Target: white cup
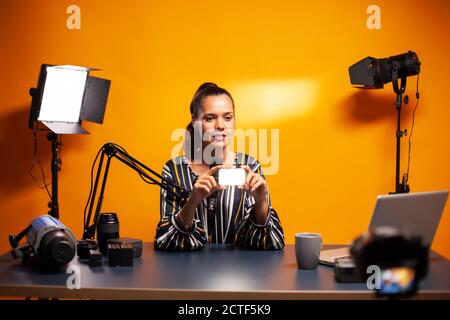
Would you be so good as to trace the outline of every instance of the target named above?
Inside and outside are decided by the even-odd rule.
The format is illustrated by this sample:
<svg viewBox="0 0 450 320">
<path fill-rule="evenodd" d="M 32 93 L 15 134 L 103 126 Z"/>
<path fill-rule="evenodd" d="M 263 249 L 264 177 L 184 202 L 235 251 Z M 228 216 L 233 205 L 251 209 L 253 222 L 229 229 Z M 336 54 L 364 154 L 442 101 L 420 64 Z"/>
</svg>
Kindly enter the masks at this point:
<svg viewBox="0 0 450 320">
<path fill-rule="evenodd" d="M 303 269 L 315 269 L 318 264 L 320 255 L 320 251 L 322 247 L 322 238 L 321 234 L 315 233 L 302 232 L 295 234 L 295 249 L 298 268 Z"/>
</svg>

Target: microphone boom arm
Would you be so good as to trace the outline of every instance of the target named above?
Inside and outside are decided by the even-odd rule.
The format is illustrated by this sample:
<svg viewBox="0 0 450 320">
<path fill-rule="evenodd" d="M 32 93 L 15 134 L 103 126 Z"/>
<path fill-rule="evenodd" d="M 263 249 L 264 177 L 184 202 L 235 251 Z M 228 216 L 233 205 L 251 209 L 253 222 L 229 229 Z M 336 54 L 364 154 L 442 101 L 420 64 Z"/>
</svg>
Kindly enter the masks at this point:
<svg viewBox="0 0 450 320">
<path fill-rule="evenodd" d="M 102 146 L 100 160 L 98 166 L 94 185 L 92 193 L 89 197 L 87 206 L 89 206 L 87 218 L 84 222 L 83 240 L 90 239 L 94 239 L 95 235 L 96 227 L 102 204 L 111 160 L 114 157 L 138 173 L 144 181 L 150 184 L 155 184 L 162 188 L 174 197 L 178 198 L 183 202 L 185 202 L 189 196 L 190 191 L 178 185 L 176 185 L 170 180 L 162 176 L 139 161 L 127 153 L 123 147 L 113 143 L 107 143 Z M 106 164 L 103 175 L 101 187 L 95 210 L 94 217 L 92 224 L 90 226 L 90 222 L 93 210 L 103 164 L 105 156 L 107 157 Z M 149 175 L 152 174 L 161 180 L 161 182 Z"/>
</svg>

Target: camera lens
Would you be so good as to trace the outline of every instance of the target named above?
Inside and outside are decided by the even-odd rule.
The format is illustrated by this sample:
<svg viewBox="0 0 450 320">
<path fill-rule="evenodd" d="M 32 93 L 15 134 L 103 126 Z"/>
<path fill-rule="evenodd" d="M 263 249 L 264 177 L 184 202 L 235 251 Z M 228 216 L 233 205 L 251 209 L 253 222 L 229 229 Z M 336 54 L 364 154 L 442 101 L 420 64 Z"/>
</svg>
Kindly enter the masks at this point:
<svg viewBox="0 0 450 320">
<path fill-rule="evenodd" d="M 97 241 L 93 240 L 79 240 L 77 244 L 77 253 L 80 259 L 89 259 L 89 254 L 90 250 L 98 250 Z"/>
<path fill-rule="evenodd" d="M 100 252 L 105 256 L 107 252 L 107 240 L 112 239 L 119 238 L 119 223 L 118 219 L 117 214 L 112 212 L 106 213 L 100 213 L 97 228 L 97 235 L 98 245 Z"/>
</svg>

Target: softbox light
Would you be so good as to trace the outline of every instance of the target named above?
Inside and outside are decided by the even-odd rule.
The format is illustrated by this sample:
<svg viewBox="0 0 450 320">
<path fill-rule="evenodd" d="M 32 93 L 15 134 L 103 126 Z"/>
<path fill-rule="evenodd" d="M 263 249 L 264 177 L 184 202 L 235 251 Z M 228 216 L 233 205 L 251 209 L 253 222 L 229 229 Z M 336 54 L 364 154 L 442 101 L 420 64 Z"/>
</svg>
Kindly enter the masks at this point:
<svg viewBox="0 0 450 320">
<path fill-rule="evenodd" d="M 110 80 L 103 79 L 90 76 L 89 72 L 98 69 L 67 65 L 54 66 L 54 65 L 42 64 L 37 87 L 29 90 L 32 97 L 32 103 L 30 111 L 29 126 L 32 130 L 36 121 L 41 122 L 52 131 L 57 134 L 85 134 L 89 133 L 81 126 L 83 120 L 101 124 L 103 121 L 110 84 Z"/>
</svg>

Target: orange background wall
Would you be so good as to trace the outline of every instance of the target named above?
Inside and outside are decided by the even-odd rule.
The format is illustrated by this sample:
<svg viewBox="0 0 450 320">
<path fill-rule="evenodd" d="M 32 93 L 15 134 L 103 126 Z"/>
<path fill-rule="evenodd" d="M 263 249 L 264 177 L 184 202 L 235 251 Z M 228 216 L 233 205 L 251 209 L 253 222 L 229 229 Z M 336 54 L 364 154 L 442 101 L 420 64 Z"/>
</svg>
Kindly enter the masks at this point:
<svg viewBox="0 0 450 320">
<path fill-rule="evenodd" d="M 36 84 L 41 63 L 84 65 L 103 69 L 93 75 L 113 80 L 104 125 L 84 124 L 91 134 L 86 136 L 64 136 L 60 180 L 60 204 L 62 221 L 81 238 L 83 209 L 88 194 L 90 168 L 96 152 L 104 142 L 113 141 L 122 145 L 139 160 L 160 171 L 176 142 L 169 140 L 172 130 L 185 127 L 189 119 L 189 102 L 197 86 L 205 81 L 213 81 L 226 88 L 233 94 L 236 102 L 238 127 L 280 129 L 280 163 L 278 175 L 267 176 L 274 206 L 280 214 L 288 243 L 293 243 L 295 232 L 310 231 L 323 233 L 325 243 L 346 243 L 365 230 L 369 222 L 376 196 L 393 191 L 395 158 L 395 96 L 389 84 L 384 90 L 362 91 L 350 87 L 347 67 L 368 55 L 379 58 L 414 50 L 423 63 L 420 81 L 421 98 L 417 112 L 413 143 L 410 184 L 413 191 L 450 189 L 450 135 L 447 127 L 450 117 L 449 63 L 450 1 L 253 1 L 212 1 L 208 0 L 172 1 L 31 1 L 2 0 L 0 4 L 0 215 L 0 252 L 8 250 L 7 235 L 21 230 L 35 217 L 46 212 L 47 194 L 36 187 L 28 173 L 32 158 L 32 133 L 26 126 L 30 100 L 28 89 Z M 121 234 L 152 241 L 159 216 L 159 193 L 156 187 L 147 185 L 132 171 L 116 161 L 112 165 L 103 209 L 119 212 Z M 450 259 L 450 206 L 448 203 L 432 248 Z M 367 8 L 371 3 L 381 7 L 381 31 L 366 28 Z M 66 8 L 73 3 L 81 7 L 81 30 L 68 30 Z M 40 156 L 49 181 L 50 146 L 42 132 L 39 138 Z M 413 102 L 403 112 L 404 129 L 410 127 Z M 402 145 L 402 173 L 406 170 L 407 142 L 405 138 Z M 408 93 L 414 102 L 415 78 L 409 78 Z"/>
</svg>

